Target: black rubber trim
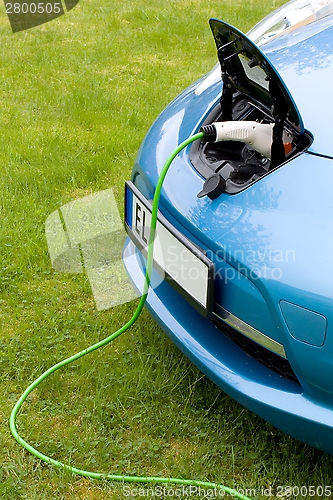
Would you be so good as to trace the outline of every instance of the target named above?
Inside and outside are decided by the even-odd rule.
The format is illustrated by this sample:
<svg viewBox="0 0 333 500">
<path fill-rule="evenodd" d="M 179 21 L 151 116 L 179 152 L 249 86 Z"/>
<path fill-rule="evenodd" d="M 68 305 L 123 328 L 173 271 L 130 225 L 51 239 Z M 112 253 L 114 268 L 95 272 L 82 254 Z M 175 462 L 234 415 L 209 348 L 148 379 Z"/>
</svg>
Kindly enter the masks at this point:
<svg viewBox="0 0 333 500">
<path fill-rule="evenodd" d="M 213 314 L 212 321 L 220 330 L 224 335 L 238 346 L 247 354 L 264 365 L 271 370 L 278 374 L 282 377 L 298 385 L 301 385 L 288 360 L 269 350 L 244 335 L 229 325 L 225 323 L 222 319 Z"/>
</svg>

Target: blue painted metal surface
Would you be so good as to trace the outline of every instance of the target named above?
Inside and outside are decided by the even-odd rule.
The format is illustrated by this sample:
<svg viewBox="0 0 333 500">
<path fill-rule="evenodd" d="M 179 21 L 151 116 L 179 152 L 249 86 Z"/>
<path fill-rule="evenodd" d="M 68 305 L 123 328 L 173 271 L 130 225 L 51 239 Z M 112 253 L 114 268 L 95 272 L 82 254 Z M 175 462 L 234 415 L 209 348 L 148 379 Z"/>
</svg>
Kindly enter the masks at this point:
<svg viewBox="0 0 333 500">
<path fill-rule="evenodd" d="M 296 102 L 304 123 L 305 128 L 309 129 L 314 136 L 314 141 L 310 150 L 333 157 L 332 128 L 330 124 L 330 117 L 333 111 L 333 102 L 330 95 L 330 91 L 333 71 L 333 14 L 315 23 L 309 25 L 295 33 L 286 34 L 264 46 L 265 52 L 284 80 Z"/>
<path fill-rule="evenodd" d="M 247 323 L 283 345 L 288 359 L 300 383 L 300 387 L 285 380 L 247 355 L 224 336 L 209 320 L 202 318 L 165 283 L 149 293 L 148 308 L 167 334 L 197 366 L 224 390 L 244 405 L 285 432 L 311 445 L 333 454 L 333 260 L 330 255 L 333 244 L 333 205 L 332 201 L 333 161 L 304 152 L 241 192 L 231 196 L 224 193 L 218 199 L 196 198 L 204 181 L 190 163 L 188 147 L 174 161 L 167 175 L 162 192 L 160 210 L 173 225 L 207 253 L 216 266 L 216 302 Z M 329 93 L 333 72 L 333 15 L 290 35 L 286 34 L 264 46 L 265 51 L 284 79 L 300 111 L 305 126 L 315 137 L 310 151 L 333 157 L 330 120 L 333 110 L 333 103 Z M 152 198 L 154 187 L 165 160 L 178 144 L 197 131 L 221 96 L 221 82 L 217 81 L 199 96 L 194 93 L 197 83 L 185 91 L 166 108 L 152 126 L 143 143 L 133 170 L 132 180 L 146 198 Z M 315 338 L 293 335 L 281 310 L 281 300 L 316 313 L 318 318 L 326 318 L 325 334 Z M 137 285 L 142 278 L 144 263 L 139 254 L 127 264 L 129 274 Z"/>
<path fill-rule="evenodd" d="M 244 406 L 286 433 L 302 441 L 332 454 L 333 431 L 332 420 L 332 410 L 330 405 L 319 400 L 311 390 L 304 391 L 297 385 L 282 378 L 261 364 L 252 359 L 225 337 L 221 333 L 208 319 L 202 317 L 178 294 L 164 281 L 157 289 L 150 289 L 147 301 L 147 308 L 161 327 L 186 356 L 219 387 Z M 141 255 L 132 242 L 127 239 L 126 250 L 132 258 L 124 260 L 127 270 L 137 288 L 141 290 L 144 274 L 144 262 Z"/>
</svg>

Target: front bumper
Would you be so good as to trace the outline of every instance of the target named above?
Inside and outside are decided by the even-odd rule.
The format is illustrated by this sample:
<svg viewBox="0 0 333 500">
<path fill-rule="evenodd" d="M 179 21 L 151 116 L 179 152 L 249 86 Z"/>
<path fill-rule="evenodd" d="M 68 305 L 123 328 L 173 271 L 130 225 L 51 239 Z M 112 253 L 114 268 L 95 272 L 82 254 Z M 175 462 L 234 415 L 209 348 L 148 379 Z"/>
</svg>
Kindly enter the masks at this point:
<svg viewBox="0 0 333 500">
<path fill-rule="evenodd" d="M 303 392 L 302 387 L 280 376 L 247 354 L 216 327 L 211 320 L 204 318 L 189 305 L 167 282 L 163 281 L 159 286 L 150 288 L 146 304 L 147 308 L 157 322 L 170 338 L 193 363 L 226 393 L 250 410 L 287 434 L 314 447 L 333 454 L 333 408 L 313 400 Z M 124 264 L 135 287 L 140 290 L 144 281 L 145 261 L 141 254 L 130 239 L 127 239 L 124 250 Z"/>
</svg>

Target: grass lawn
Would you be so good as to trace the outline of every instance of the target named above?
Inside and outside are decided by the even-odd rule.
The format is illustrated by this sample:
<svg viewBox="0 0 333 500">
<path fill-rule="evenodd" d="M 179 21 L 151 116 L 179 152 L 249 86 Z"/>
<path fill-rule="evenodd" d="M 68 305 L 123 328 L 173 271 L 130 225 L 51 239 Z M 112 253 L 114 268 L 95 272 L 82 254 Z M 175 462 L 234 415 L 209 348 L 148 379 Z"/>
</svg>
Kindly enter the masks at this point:
<svg viewBox="0 0 333 500">
<path fill-rule="evenodd" d="M 208 25 L 209 17 L 222 18 L 245 31 L 284 0 L 213 1 L 209 0 L 124 0 L 120 3 L 82 0 L 72 11 L 51 23 L 13 35 L 2 4 L 0 23 L 1 97 L 0 254 L 0 371 L 0 500 L 117 499 L 126 497 L 122 485 L 84 479 L 45 465 L 23 450 L 11 436 L 8 425 L 11 409 L 27 385 L 52 364 L 109 335 L 129 319 L 136 302 L 97 312 L 86 276 L 55 273 L 51 267 L 44 231 L 45 219 L 63 204 L 88 194 L 112 187 L 121 211 L 124 181 L 129 178 L 136 153 L 145 134 L 155 117 L 182 89 L 208 71 L 216 62 L 215 46 Z M 145 312 L 132 329 L 113 343 L 52 376 L 30 396 L 18 418 L 18 427 L 23 436 L 40 450 L 59 460 L 88 470 L 124 474 L 173 476 L 221 482 L 231 487 L 256 490 L 283 485 L 331 485 L 333 477 L 333 459 L 284 435 L 234 402 L 191 365 Z"/>
</svg>

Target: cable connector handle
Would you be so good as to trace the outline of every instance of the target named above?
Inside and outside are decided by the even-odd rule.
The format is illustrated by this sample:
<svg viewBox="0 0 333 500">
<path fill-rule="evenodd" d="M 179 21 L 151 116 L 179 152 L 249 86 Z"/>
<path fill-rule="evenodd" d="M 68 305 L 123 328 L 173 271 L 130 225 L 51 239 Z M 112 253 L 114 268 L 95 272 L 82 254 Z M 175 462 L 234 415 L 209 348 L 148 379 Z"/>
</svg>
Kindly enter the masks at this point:
<svg viewBox="0 0 333 500">
<path fill-rule="evenodd" d="M 200 131 L 204 133 L 204 138 L 207 142 L 238 141 L 247 144 L 264 156 L 270 159 L 271 155 L 272 133 L 274 124 L 263 124 L 253 121 L 226 121 L 224 122 L 215 122 L 209 125 L 202 126 Z"/>
</svg>

